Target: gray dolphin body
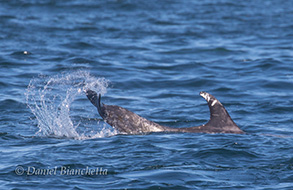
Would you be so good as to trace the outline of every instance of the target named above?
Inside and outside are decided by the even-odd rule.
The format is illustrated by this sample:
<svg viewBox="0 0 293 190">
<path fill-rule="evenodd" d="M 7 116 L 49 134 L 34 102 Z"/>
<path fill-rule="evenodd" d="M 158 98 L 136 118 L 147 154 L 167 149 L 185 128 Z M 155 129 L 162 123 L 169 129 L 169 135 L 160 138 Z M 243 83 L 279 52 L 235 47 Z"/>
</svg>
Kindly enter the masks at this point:
<svg viewBox="0 0 293 190">
<path fill-rule="evenodd" d="M 164 132 L 199 133 L 224 133 L 245 134 L 234 122 L 224 107 L 215 97 L 210 94 L 206 92 L 200 92 L 200 95 L 207 101 L 210 111 L 210 120 L 205 124 L 200 126 L 185 128 L 173 128 L 165 126 L 160 125 L 152 121 L 150 121 L 126 109 L 119 106 L 113 105 L 107 105 L 103 104 L 101 107 L 101 95 L 98 96 L 97 93 L 91 90 L 87 90 L 86 94 L 88 98 L 91 102 L 97 108 L 100 115 L 104 120 L 107 123 L 116 129 L 120 132 L 124 134 L 144 134 L 154 132 Z"/>
</svg>

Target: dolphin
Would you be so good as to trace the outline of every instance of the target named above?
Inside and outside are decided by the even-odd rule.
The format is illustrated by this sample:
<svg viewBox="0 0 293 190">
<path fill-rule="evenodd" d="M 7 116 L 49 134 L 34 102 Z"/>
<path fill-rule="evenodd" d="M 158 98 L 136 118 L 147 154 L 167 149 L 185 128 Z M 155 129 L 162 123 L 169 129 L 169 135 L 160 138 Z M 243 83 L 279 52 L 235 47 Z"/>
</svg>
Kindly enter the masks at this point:
<svg viewBox="0 0 293 190">
<path fill-rule="evenodd" d="M 202 96 L 207 102 L 209 107 L 210 113 L 210 120 L 205 124 L 199 126 L 184 128 L 175 128 L 164 126 L 149 120 L 138 115 L 122 107 L 115 105 L 109 105 L 101 104 L 101 94 L 98 96 L 96 92 L 89 89 L 86 90 L 86 95 L 92 104 L 97 108 L 98 112 L 103 119 L 107 123 L 116 129 L 123 134 L 130 134 L 134 135 L 141 134 L 145 134 L 155 132 L 161 132 L 184 133 L 226 133 L 241 134 L 245 134 L 236 124 L 232 119 L 222 104 L 212 95 L 206 92 L 200 92 L 200 96 Z"/>
</svg>

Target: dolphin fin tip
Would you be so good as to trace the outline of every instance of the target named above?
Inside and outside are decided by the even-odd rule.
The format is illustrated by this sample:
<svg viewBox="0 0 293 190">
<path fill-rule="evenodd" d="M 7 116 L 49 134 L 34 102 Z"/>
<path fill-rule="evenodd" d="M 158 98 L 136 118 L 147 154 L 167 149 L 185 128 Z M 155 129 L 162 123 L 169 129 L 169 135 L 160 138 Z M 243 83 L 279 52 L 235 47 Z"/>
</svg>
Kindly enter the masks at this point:
<svg viewBox="0 0 293 190">
<path fill-rule="evenodd" d="M 88 89 L 86 91 L 86 95 L 92 104 L 97 108 L 99 113 L 102 118 L 104 118 L 104 110 L 102 106 L 101 105 L 101 95 L 99 92 L 99 96 L 95 91 Z"/>
<path fill-rule="evenodd" d="M 87 97 L 90 101 L 95 107 L 98 107 L 98 100 L 97 93 L 96 92 L 89 89 L 86 90 L 86 95 Z"/>
<path fill-rule="evenodd" d="M 212 97 L 213 96 L 208 93 L 204 91 L 202 91 L 198 94 L 201 96 L 208 102 L 211 100 Z"/>
</svg>

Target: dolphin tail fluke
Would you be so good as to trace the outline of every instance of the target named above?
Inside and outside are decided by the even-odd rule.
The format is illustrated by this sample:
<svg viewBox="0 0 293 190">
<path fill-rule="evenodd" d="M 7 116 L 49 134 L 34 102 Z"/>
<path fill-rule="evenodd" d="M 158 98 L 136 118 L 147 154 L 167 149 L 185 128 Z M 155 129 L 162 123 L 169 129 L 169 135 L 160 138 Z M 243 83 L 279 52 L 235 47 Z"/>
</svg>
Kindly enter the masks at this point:
<svg viewBox="0 0 293 190">
<path fill-rule="evenodd" d="M 96 107 L 97 107 L 98 111 L 100 115 L 100 116 L 104 118 L 104 114 L 103 107 L 101 105 L 101 94 L 99 94 L 99 97 L 96 92 L 89 89 L 87 90 L 86 91 L 86 95 L 92 104 Z"/>
</svg>

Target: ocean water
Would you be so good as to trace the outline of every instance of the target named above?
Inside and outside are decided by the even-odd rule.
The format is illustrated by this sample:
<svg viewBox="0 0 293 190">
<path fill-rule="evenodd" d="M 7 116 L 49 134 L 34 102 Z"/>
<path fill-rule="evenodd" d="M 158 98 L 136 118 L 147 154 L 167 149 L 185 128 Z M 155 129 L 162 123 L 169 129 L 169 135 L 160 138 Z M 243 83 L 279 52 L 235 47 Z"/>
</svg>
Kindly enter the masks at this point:
<svg viewBox="0 0 293 190">
<path fill-rule="evenodd" d="M 64 1 L 42 0 L 13 0 L 0 2 L 0 185 L 0 189 L 256 189 L 293 189 L 293 1 L 241 1 L 223 0 L 184 1 L 176 0 L 157 1 L 111 0 L 106 1 L 80 0 Z M 87 99 L 84 92 L 87 87 L 104 94 L 102 101 L 106 104 L 119 105 L 160 124 L 173 127 L 188 127 L 201 125 L 209 120 L 209 110 L 205 100 L 199 96 L 199 91 L 208 91 L 221 101 L 240 128 L 245 131 L 247 135 L 223 134 L 186 134 L 154 133 L 146 135 L 122 135 L 102 121 L 96 109 Z"/>
</svg>

